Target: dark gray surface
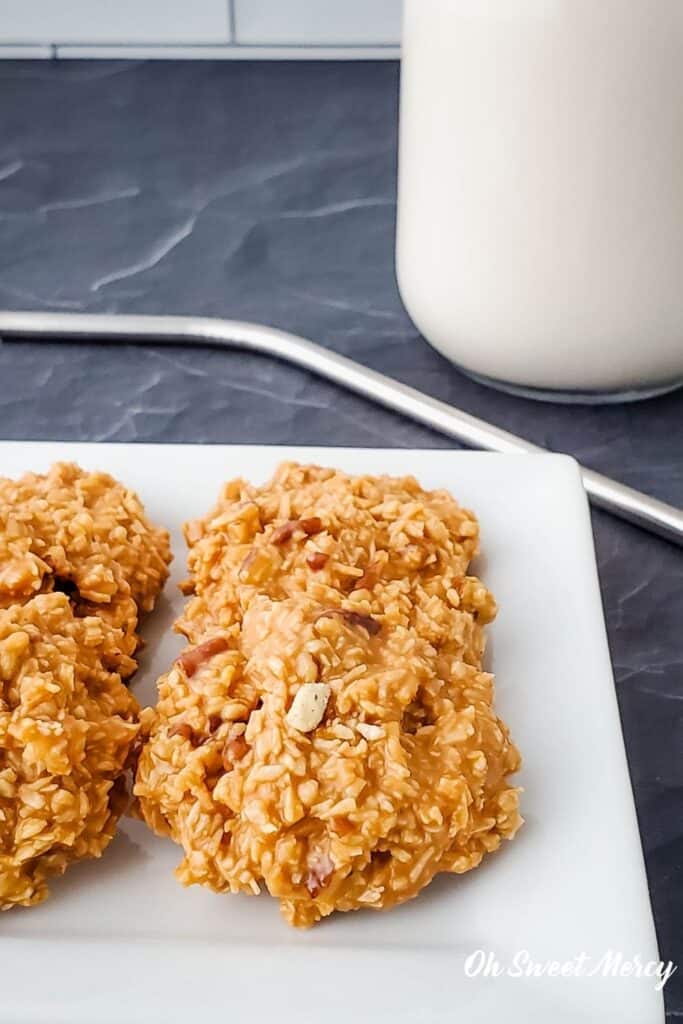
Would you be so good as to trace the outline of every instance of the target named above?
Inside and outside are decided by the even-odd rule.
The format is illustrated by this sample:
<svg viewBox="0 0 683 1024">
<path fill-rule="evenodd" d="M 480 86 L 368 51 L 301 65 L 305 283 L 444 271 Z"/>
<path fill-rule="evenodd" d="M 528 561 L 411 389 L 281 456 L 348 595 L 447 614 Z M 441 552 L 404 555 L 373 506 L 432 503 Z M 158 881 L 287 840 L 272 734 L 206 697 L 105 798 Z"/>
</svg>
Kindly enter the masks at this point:
<svg viewBox="0 0 683 1024">
<path fill-rule="evenodd" d="M 401 307 L 393 272 L 398 67 L 388 63 L 36 63 L 0 63 L 0 307 L 11 308 L 222 315 L 268 322 L 300 333 L 550 448 L 572 453 L 586 464 L 675 504 L 683 505 L 683 392 L 631 406 L 596 409 L 542 405 L 493 393 L 462 377 L 420 339 Z M 288 367 L 247 355 L 74 345 L 0 345 L 0 438 L 30 439 L 292 443 L 454 447 L 445 439 Z M 619 699 L 662 956 L 683 963 L 683 607 L 681 550 L 597 513 L 593 522 Z M 683 1017 L 683 969 L 664 991 L 670 1015 Z"/>
</svg>

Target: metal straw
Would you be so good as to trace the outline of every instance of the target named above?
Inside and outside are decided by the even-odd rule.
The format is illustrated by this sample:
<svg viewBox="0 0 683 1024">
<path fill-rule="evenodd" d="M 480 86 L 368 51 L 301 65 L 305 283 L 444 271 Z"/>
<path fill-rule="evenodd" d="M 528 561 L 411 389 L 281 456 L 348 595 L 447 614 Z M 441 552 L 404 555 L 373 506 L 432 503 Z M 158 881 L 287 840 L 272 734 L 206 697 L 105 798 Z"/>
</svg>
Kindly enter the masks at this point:
<svg viewBox="0 0 683 1024">
<path fill-rule="evenodd" d="M 120 341 L 130 344 L 201 346 L 246 350 L 274 357 L 300 367 L 453 438 L 470 447 L 505 453 L 540 453 L 544 449 L 312 342 L 276 328 L 247 322 L 201 317 L 29 312 L 0 311 L 0 336 L 6 340 L 25 338 L 40 341 L 63 339 L 75 339 L 102 342 Z M 583 483 L 592 504 L 679 545 L 683 545 L 683 511 L 593 471 L 581 468 Z"/>
</svg>

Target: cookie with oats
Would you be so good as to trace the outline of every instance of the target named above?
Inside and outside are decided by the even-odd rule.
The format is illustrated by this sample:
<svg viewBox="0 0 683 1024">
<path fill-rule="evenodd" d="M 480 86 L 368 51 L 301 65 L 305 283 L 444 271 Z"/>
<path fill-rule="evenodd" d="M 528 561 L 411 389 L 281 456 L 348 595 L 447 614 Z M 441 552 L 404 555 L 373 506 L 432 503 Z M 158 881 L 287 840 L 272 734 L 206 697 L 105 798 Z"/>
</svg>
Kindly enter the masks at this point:
<svg viewBox="0 0 683 1024">
<path fill-rule="evenodd" d="M 168 532 L 150 523 L 137 496 L 106 473 L 88 472 L 70 463 L 57 463 L 44 475 L 29 473 L 18 480 L 0 478 L 0 609 L 25 602 L 40 593 L 65 592 L 78 615 L 96 614 L 122 633 L 120 670 L 125 674 L 135 666 L 131 659 L 138 645 L 137 627 L 140 614 L 151 611 L 166 579 L 171 558 Z"/>
<path fill-rule="evenodd" d="M 137 701 L 116 672 L 104 664 L 116 662 L 121 636 L 98 616 L 77 617 L 65 593 L 39 595 L 0 612 L 0 909 L 5 910 L 17 905 L 28 906 L 46 899 L 49 879 L 84 857 L 99 857 L 113 837 L 117 822 L 128 801 L 125 782 L 128 760 L 139 730 Z"/>
<path fill-rule="evenodd" d="M 494 598 L 468 568 L 478 549 L 478 523 L 445 491 L 424 491 L 413 478 L 355 477 L 330 469 L 285 463 L 266 486 L 254 487 L 239 479 L 226 484 L 216 509 L 186 529 L 189 551 L 188 603 L 177 625 L 191 645 L 159 683 L 159 703 L 142 714 L 144 738 L 134 786 L 140 812 L 154 830 L 174 838 L 184 849 L 177 875 L 182 884 L 201 884 L 220 892 L 257 893 L 263 886 L 280 901 L 284 916 L 292 925 L 307 926 L 337 910 L 384 909 L 416 896 L 437 873 L 469 871 L 519 828 L 518 791 L 510 780 L 521 759 L 494 707 L 493 678 L 482 669 L 485 624 L 496 614 Z"/>
</svg>

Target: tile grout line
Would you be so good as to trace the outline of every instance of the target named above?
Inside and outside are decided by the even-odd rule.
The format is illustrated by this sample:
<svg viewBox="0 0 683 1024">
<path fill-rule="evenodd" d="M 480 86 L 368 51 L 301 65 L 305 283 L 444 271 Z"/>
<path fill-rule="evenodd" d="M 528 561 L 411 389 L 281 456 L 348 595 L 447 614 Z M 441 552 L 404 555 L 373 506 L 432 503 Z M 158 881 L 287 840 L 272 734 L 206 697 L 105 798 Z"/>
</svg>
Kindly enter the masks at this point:
<svg viewBox="0 0 683 1024">
<path fill-rule="evenodd" d="M 397 42 L 357 43 L 344 42 L 340 43 L 287 43 L 251 42 L 247 43 L 227 42 L 198 43 L 194 42 L 109 42 L 61 41 L 57 43 L 43 44 L 20 43 L 0 44 L 0 49 L 18 49 L 42 46 L 55 49 L 69 48 L 106 49 L 192 49 L 201 50 L 205 49 L 278 50 L 299 50 L 303 51 L 332 50 L 384 50 L 397 49 L 401 44 Z"/>
<path fill-rule="evenodd" d="M 236 0 L 227 0 L 228 4 L 229 31 L 230 35 L 230 40 L 233 45 L 237 44 L 237 29 L 236 6 Z"/>
<path fill-rule="evenodd" d="M 234 41 L 215 43 L 188 43 L 174 42 L 152 43 L 110 42 L 77 42 L 62 41 L 41 44 L 22 42 L 0 44 L 0 62 L 5 58 L 21 57 L 24 50 L 40 51 L 43 58 L 58 60 L 63 58 L 62 50 L 68 50 L 75 56 L 75 51 L 89 51 L 94 58 L 99 55 L 96 51 L 110 51 L 114 60 L 114 52 L 121 51 L 121 58 L 125 59 L 126 51 L 134 51 L 137 58 L 142 59 L 145 51 L 151 56 L 168 51 L 182 51 L 189 56 L 193 52 L 199 55 L 204 51 L 227 54 L 236 53 L 261 55 L 266 51 L 270 59 L 278 59 L 283 53 L 288 55 L 287 59 L 297 59 L 298 54 L 321 54 L 320 59 L 333 58 L 362 59 L 363 53 L 371 51 L 380 59 L 380 54 L 399 54 L 400 44 L 386 42 L 380 43 L 239 43 Z"/>
</svg>

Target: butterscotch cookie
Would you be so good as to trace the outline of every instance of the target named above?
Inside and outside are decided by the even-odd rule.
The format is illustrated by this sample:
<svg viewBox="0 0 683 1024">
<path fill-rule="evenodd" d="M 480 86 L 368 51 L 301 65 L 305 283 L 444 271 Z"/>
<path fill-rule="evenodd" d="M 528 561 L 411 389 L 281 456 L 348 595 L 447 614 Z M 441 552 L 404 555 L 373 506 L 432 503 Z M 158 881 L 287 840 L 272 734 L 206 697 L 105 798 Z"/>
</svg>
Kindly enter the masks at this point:
<svg viewBox="0 0 683 1024">
<path fill-rule="evenodd" d="M 63 592 L 70 598 L 77 615 L 96 614 L 123 632 L 122 653 L 130 659 L 138 645 L 137 627 L 140 613 L 151 611 L 166 579 L 171 558 L 168 531 L 150 524 L 136 495 L 105 473 L 87 472 L 72 464 L 58 462 L 44 475 L 30 473 L 18 480 L 0 478 L 0 608 L 26 602 L 39 593 Z"/>
<path fill-rule="evenodd" d="M 0 612 L 0 910 L 37 903 L 46 898 L 48 877 L 62 873 L 74 860 L 99 856 L 112 838 L 119 817 L 127 803 L 125 780 L 127 760 L 138 732 L 138 704 L 117 673 L 105 667 L 105 660 L 115 661 L 121 635 L 96 616 L 77 617 L 65 593 L 39 595 Z"/>
<path fill-rule="evenodd" d="M 413 478 L 353 477 L 333 470 L 285 464 L 268 484 L 257 489 L 238 479 L 226 485 L 214 512 L 187 527 L 190 576 L 185 587 L 190 599 L 178 626 L 192 644 L 159 683 L 159 703 L 142 716 L 145 737 L 134 786 L 141 813 L 152 827 L 182 844 L 184 856 L 176 874 L 184 884 L 200 883 L 221 892 L 257 893 L 263 885 L 278 899 L 288 922 L 305 927 L 336 910 L 383 909 L 412 898 L 440 871 L 469 871 L 519 828 L 518 791 L 509 780 L 521 761 L 505 726 L 493 709 L 493 678 L 481 669 L 485 625 L 495 614 L 495 600 L 468 567 L 478 548 L 478 522 L 444 491 L 424 492 Z"/>
</svg>

